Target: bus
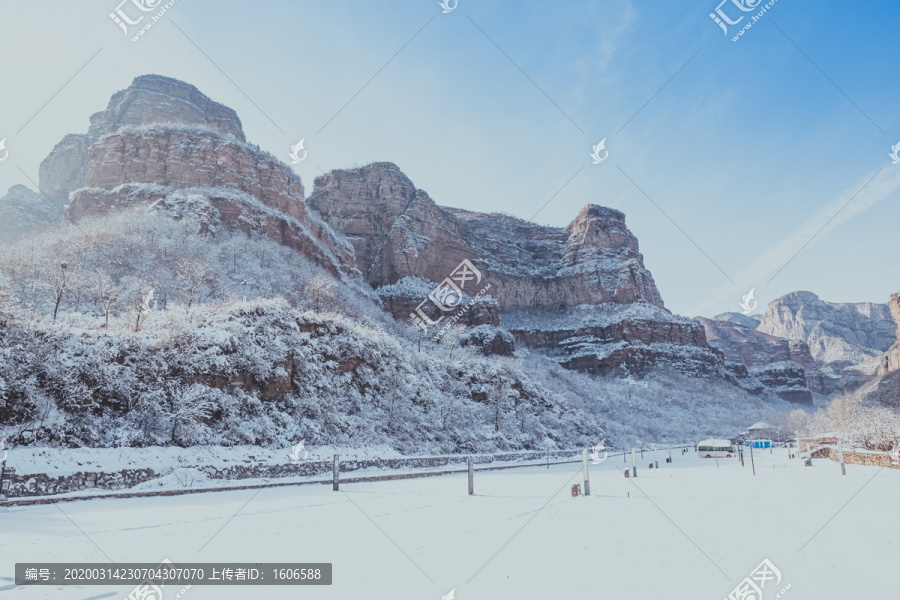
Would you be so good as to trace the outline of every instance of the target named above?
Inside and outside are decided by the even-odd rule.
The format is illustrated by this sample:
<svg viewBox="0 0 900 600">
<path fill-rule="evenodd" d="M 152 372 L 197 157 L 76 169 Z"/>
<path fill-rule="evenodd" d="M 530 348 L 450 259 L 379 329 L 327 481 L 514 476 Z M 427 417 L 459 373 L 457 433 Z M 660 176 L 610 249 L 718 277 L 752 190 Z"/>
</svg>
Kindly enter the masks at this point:
<svg viewBox="0 0 900 600">
<path fill-rule="evenodd" d="M 697 447 L 698 457 L 703 458 L 716 458 L 723 457 L 731 458 L 737 453 L 730 440 L 724 439 L 708 439 L 698 442 Z"/>
</svg>

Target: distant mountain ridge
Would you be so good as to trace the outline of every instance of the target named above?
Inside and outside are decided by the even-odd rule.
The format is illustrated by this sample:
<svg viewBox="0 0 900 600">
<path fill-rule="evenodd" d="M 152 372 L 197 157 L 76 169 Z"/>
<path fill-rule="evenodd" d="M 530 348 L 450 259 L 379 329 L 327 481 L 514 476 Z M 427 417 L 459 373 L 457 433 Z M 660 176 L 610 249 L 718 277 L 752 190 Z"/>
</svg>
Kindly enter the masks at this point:
<svg viewBox="0 0 900 600">
<path fill-rule="evenodd" d="M 725 313 L 710 319 L 696 318 L 704 325 L 710 345 L 724 352 L 728 361 L 743 364 L 759 376 L 765 373 L 782 381 L 792 381 L 781 397 L 801 394 L 804 384 L 812 392 L 826 396 L 846 390 L 852 390 L 874 376 L 885 354 L 897 340 L 897 327 L 888 304 L 868 303 L 834 303 L 823 301 L 813 292 L 799 291 L 787 294 L 770 302 L 764 314 L 749 316 L 737 313 Z"/>
</svg>

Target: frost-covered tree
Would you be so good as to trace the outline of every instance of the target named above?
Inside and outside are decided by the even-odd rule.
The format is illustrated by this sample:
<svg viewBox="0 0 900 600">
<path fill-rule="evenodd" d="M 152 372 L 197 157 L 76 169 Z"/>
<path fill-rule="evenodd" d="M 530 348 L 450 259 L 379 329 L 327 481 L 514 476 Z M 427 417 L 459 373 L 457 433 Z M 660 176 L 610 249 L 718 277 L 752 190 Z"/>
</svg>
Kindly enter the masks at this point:
<svg viewBox="0 0 900 600">
<path fill-rule="evenodd" d="M 317 315 L 323 309 L 327 309 L 331 308 L 336 298 L 336 284 L 334 279 L 325 275 L 314 275 L 306 283 L 304 287 L 305 294 L 311 299 Z"/>
<path fill-rule="evenodd" d="M 210 283 L 217 273 L 203 258 L 195 257 L 182 259 L 178 261 L 175 272 L 178 279 L 182 283 L 184 296 L 187 298 L 187 308 L 191 308 L 196 296 L 201 289 Z"/>
<path fill-rule="evenodd" d="M 104 327 L 109 328 L 109 317 L 112 310 L 119 302 L 122 292 L 121 288 L 114 284 L 111 278 L 105 273 L 98 270 L 90 280 L 90 291 L 93 295 L 97 303 L 101 308 L 104 318 Z"/>
<path fill-rule="evenodd" d="M 50 291 L 53 302 L 53 321 L 56 321 L 57 316 L 62 298 L 69 289 L 73 278 L 73 270 L 70 270 L 68 262 L 63 260 L 58 262 L 47 260 L 42 268 L 45 284 Z"/>
</svg>

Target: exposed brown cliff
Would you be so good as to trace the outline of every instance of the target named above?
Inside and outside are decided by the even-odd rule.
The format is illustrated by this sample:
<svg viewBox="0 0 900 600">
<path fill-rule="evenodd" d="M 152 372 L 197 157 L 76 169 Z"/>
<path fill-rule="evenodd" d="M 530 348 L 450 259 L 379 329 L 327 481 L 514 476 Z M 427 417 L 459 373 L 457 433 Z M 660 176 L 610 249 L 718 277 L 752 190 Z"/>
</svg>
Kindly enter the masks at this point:
<svg viewBox="0 0 900 600">
<path fill-rule="evenodd" d="M 358 169 L 334 171 L 316 179 L 314 191 L 307 201 L 332 228 L 346 236 L 354 246 L 359 268 L 373 288 L 392 284 L 404 278 L 419 276 L 438 282 L 449 275 L 465 258 L 471 261 L 492 284 L 491 293 L 502 310 L 517 307 L 554 309 L 585 304 L 646 302 L 660 307 L 664 306 L 651 274 L 644 266 L 636 238 L 627 230 L 622 212 L 589 204 L 567 228 L 545 227 L 506 215 L 477 213 L 437 205 L 426 192 L 417 189 L 393 163 L 374 163 Z"/>
<path fill-rule="evenodd" d="M 241 141 L 245 140 L 240 120 L 234 110 L 213 101 L 192 85 L 175 79 L 154 75 L 145 75 L 136 78 L 128 89 L 117 92 L 112 96 L 106 109 L 91 116 L 88 132 L 84 134 L 71 134 L 64 137 L 41 164 L 39 172 L 41 190 L 54 201 L 60 203 L 68 199 L 69 193 L 84 186 L 88 172 L 88 148 L 102 136 L 117 131 L 120 127 L 129 126 L 169 123 L 200 126 L 233 136 Z"/>
</svg>

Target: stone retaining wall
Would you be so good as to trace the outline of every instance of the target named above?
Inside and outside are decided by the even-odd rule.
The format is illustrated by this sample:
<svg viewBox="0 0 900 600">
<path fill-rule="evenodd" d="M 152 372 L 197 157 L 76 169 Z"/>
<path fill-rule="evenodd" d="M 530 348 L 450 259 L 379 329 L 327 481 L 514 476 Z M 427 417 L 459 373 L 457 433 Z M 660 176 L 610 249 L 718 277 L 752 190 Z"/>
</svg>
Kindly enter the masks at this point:
<svg viewBox="0 0 900 600">
<path fill-rule="evenodd" d="M 844 450 L 843 453 L 845 464 L 849 464 L 869 466 L 877 466 L 898 469 L 900 469 L 900 457 L 886 453 L 859 452 Z M 828 448 L 829 452 L 827 458 L 836 462 L 840 461 L 838 449 L 834 448 Z"/>
<path fill-rule="evenodd" d="M 55 495 L 91 489 L 106 490 L 125 490 L 141 483 L 162 477 L 165 473 L 158 473 L 151 469 L 135 469 L 109 473 L 101 472 L 81 472 L 65 476 L 53 476 L 45 474 L 18 474 L 13 477 L 8 498 Z M 457 465 L 464 466 L 471 457 L 476 465 L 520 461 L 534 461 L 545 460 L 549 455 L 545 452 L 521 452 L 489 455 L 463 455 L 428 457 L 362 460 L 340 460 L 340 473 L 347 473 L 363 469 L 425 469 Z M 332 460 L 322 461 L 305 461 L 298 464 L 278 464 L 256 463 L 218 467 L 207 465 L 196 467 L 186 466 L 183 468 L 196 468 L 212 479 L 232 480 L 253 479 L 275 479 L 291 477 L 307 477 L 332 474 Z M 556 451 L 549 453 L 551 459 L 568 458 L 578 454 L 580 450 Z"/>
</svg>

